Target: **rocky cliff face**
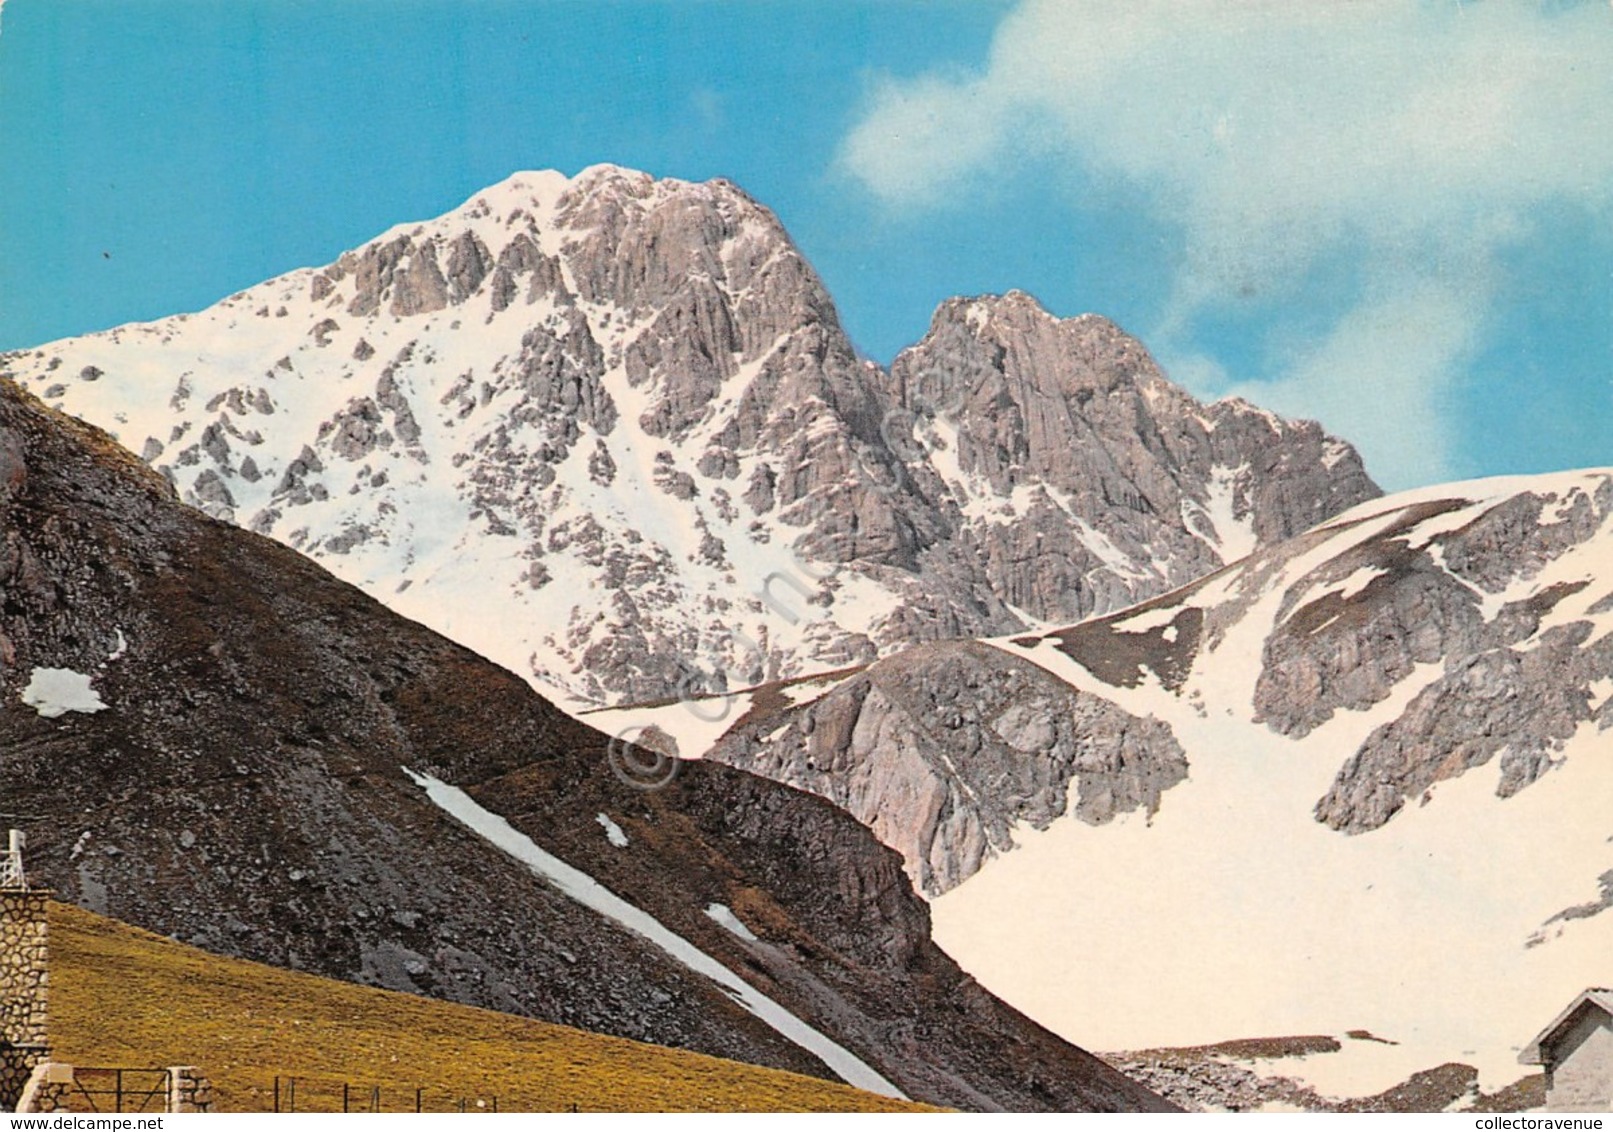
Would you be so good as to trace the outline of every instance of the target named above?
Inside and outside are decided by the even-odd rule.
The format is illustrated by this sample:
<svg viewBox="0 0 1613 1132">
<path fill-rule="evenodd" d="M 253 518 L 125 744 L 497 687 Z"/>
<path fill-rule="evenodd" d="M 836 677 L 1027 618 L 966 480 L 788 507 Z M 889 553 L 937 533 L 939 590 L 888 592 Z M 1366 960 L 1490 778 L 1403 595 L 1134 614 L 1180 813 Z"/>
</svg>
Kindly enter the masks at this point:
<svg viewBox="0 0 1613 1132">
<path fill-rule="evenodd" d="M 916 1097 L 974 1108 L 1155 1107 L 1159 1100 L 989 996 L 930 942 L 928 910 L 904 880 L 899 859 L 843 813 L 812 797 L 717 764 L 689 765 L 667 789 L 649 794 L 618 778 L 604 736 L 564 716 L 515 676 L 388 610 L 284 547 L 180 506 L 166 480 L 99 434 L 0 382 L 0 795 L 29 832 L 31 871 L 64 898 L 215 951 L 823 1076 L 826 1064 L 749 1013 L 715 982 L 672 960 L 642 935 L 585 908 L 434 806 L 404 768 L 459 784 L 530 837 L 702 949 Z M 436 302 L 437 276 L 422 266 L 406 305 Z M 450 297 L 467 268 L 439 256 L 437 274 Z M 743 936 L 708 914 L 717 903 L 731 909 Z"/>
<path fill-rule="evenodd" d="M 890 375 L 917 446 L 929 459 L 913 475 L 918 486 L 932 467 L 959 503 L 968 540 L 984 563 L 991 588 L 1013 606 L 1043 621 L 1066 622 L 1125 605 L 1188 582 L 1263 545 L 1295 534 L 1375 493 L 1354 451 L 1310 422 L 1288 422 L 1238 400 L 1202 405 L 1166 379 L 1141 344 L 1101 317 L 1054 319 L 1023 293 L 1013 292 L 997 300 L 951 300 L 941 306 L 925 339 L 896 358 Z"/>
<path fill-rule="evenodd" d="M 574 703 L 620 703 L 758 683 L 871 660 L 915 641 L 1006 633 L 1114 609 L 1170 588 L 1377 492 L 1350 448 L 1311 425 L 1287 423 L 1234 401 L 1204 407 L 1167 382 L 1137 342 L 1097 317 L 1057 321 L 1023 294 L 943 303 L 926 338 L 885 371 L 855 357 L 822 284 L 770 212 L 727 183 L 688 184 L 602 166 L 579 175 L 519 174 L 435 221 L 398 227 L 322 269 L 298 271 L 242 292 L 205 311 L 9 354 L 0 368 L 51 404 L 104 426 L 171 480 L 184 501 L 310 554 L 349 582 Z"/>
<path fill-rule="evenodd" d="M 760 700 L 706 756 L 793 785 L 831 800 L 867 825 L 882 842 L 901 852 L 915 885 L 932 894 L 941 894 L 977 871 L 987 856 L 1011 848 L 1016 823 L 1044 829 L 1070 807 L 1083 820 L 1101 824 L 1121 812 L 1156 809 L 1161 793 L 1186 775 L 1185 757 L 1166 726 L 1152 719 L 1138 719 L 1099 698 L 1072 688 L 1035 665 L 973 641 L 919 645 L 843 679 L 832 690 L 791 712 L 785 699 Z"/>
</svg>

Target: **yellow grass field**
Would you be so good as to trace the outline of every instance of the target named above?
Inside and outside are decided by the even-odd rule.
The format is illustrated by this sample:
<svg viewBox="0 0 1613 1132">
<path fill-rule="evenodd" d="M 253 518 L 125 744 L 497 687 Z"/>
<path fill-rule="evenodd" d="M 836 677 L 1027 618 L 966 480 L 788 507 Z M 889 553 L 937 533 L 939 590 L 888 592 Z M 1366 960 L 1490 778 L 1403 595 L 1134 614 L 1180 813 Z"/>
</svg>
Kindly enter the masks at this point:
<svg viewBox="0 0 1613 1132">
<path fill-rule="evenodd" d="M 296 1078 L 298 1111 L 342 1111 L 344 1081 L 354 1111 L 414 1111 L 417 1092 L 424 1110 L 578 1111 L 912 1111 L 924 1109 L 830 1082 L 405 994 L 363 987 L 211 954 L 67 905 L 51 904 L 51 1038 L 56 1059 L 83 1066 L 149 1067 L 188 1064 L 199 1066 L 215 1083 L 215 1111 L 272 1111 L 279 1076 L 282 1108 L 290 1105 L 290 1079 Z"/>
</svg>

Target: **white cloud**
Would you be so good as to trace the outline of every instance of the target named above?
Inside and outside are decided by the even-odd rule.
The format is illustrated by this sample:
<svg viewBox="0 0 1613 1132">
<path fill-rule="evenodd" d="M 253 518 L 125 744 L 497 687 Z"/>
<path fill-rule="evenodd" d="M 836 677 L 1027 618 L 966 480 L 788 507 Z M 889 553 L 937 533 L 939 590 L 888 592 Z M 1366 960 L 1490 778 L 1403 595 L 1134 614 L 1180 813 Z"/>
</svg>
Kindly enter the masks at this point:
<svg viewBox="0 0 1613 1132">
<path fill-rule="evenodd" d="M 1430 315 L 1436 329 L 1404 359 L 1360 379 L 1410 412 L 1434 412 L 1490 310 L 1495 254 L 1528 229 L 1534 209 L 1566 203 L 1604 209 L 1613 199 L 1613 16 L 1607 4 L 1545 5 L 1529 0 L 1356 0 L 1328 5 L 1259 0 L 1027 0 L 998 27 L 987 64 L 977 73 L 884 83 L 840 148 L 839 165 L 892 208 L 932 207 L 984 180 L 1014 174 L 1030 155 L 1079 167 L 1085 176 L 1121 185 L 1182 234 L 1183 252 L 1159 333 L 1189 327 L 1194 313 L 1249 293 L 1280 294 L 1326 256 L 1359 255 L 1365 281 L 1363 304 L 1289 367 L 1280 386 L 1246 391 L 1267 404 L 1277 395 L 1380 453 L 1411 438 L 1400 424 L 1345 411 L 1336 377 L 1352 368 L 1348 347 L 1369 346 L 1395 295 L 1421 303 L 1401 321 L 1409 327 Z M 1390 483 L 1392 464 L 1435 476 L 1446 469 L 1432 459 L 1380 455 L 1369 463 Z M 1431 417 L 1413 432 L 1421 438 L 1441 432 Z"/>
<path fill-rule="evenodd" d="M 1475 319 L 1471 296 L 1438 284 L 1423 283 L 1381 294 L 1360 304 L 1336 325 L 1327 339 L 1306 352 L 1281 380 L 1236 386 L 1228 391 L 1287 415 L 1320 418 L 1335 432 L 1356 441 L 1371 472 L 1390 489 L 1436 482 L 1449 478 L 1449 402 L 1454 371 L 1472 351 Z"/>
</svg>

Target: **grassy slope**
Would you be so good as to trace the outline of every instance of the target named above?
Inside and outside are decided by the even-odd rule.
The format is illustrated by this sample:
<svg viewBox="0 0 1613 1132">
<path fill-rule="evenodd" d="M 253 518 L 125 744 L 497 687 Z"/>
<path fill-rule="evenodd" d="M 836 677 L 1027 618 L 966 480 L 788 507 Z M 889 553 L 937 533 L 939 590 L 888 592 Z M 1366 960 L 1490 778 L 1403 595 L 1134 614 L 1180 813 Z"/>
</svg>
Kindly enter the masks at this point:
<svg viewBox="0 0 1613 1132">
<path fill-rule="evenodd" d="M 213 1079 L 219 1111 L 271 1109 L 274 1077 L 298 1078 L 298 1109 L 340 1110 L 342 1081 L 351 1083 L 354 1108 L 369 1108 L 372 1087 L 380 1086 L 383 1111 L 413 1110 L 416 1087 L 425 1087 L 424 1108 L 438 1111 L 496 1103 L 502 1111 L 584 1110 L 761 1111 L 892 1111 L 917 1107 L 815 1079 L 403 994 L 374 989 L 214 955 L 67 905 L 51 905 L 51 1037 L 57 1059 L 80 1065 L 128 1067 L 197 1064 Z"/>
</svg>

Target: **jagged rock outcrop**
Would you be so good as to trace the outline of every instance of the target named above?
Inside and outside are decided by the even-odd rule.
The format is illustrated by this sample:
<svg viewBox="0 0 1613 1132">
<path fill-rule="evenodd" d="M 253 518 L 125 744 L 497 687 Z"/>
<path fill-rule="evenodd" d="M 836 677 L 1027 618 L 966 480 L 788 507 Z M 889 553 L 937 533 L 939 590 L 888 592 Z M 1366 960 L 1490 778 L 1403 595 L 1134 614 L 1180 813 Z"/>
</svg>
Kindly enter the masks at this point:
<svg viewBox="0 0 1613 1132">
<path fill-rule="evenodd" d="M 1248 674 L 1250 703 L 1226 706 L 1299 741 L 1342 713 L 1380 714 L 1392 695 L 1415 680 L 1415 695 L 1352 751 L 1316 811 L 1319 821 L 1353 833 L 1378 827 L 1431 785 L 1501 756 L 1500 795 L 1514 795 L 1552 765 L 1554 755 L 1582 726 L 1613 727 L 1605 682 L 1613 677 L 1613 594 L 1604 559 L 1613 529 L 1613 472 L 1591 471 L 1538 477 L 1530 487 L 1505 480 L 1430 488 L 1362 507 L 1170 594 L 1051 634 L 1016 638 L 1015 645 L 1032 651 L 1047 643 L 1105 686 L 1126 690 L 1152 683 L 1198 705 L 1206 703 L 1208 673 L 1233 665 Z M 1258 643 L 1258 656 L 1233 650 Z"/>
<path fill-rule="evenodd" d="M 985 858 L 1012 847 L 1014 827 L 1021 821 L 1040 829 L 1067 812 L 1098 825 L 1125 811 L 1156 808 L 1161 793 L 1186 775 L 1186 761 L 1167 727 L 1152 719 L 1138 719 L 1097 697 L 1077 691 L 1030 663 L 975 642 L 956 642 L 916 646 L 844 679 L 827 693 L 783 715 L 763 697 L 706 756 L 824 796 L 856 817 L 903 857 L 915 885 L 932 894 L 943 893 L 976 872 Z"/>
<path fill-rule="evenodd" d="M 184 501 L 310 554 L 400 612 L 419 619 L 572 702 L 613 703 L 755 684 L 887 654 L 911 642 L 1022 631 L 1031 619 L 1062 623 L 1159 593 L 1377 492 L 1352 449 L 1311 425 L 1287 423 L 1235 401 L 1202 406 L 1165 380 L 1140 344 L 1101 318 L 1054 319 L 1022 293 L 943 303 L 927 336 L 886 371 L 857 357 L 822 283 L 771 213 L 725 181 L 691 184 L 600 166 L 571 178 L 521 173 L 432 222 L 398 227 L 321 269 L 292 272 L 196 313 L 7 355 L 0 368 L 54 404 L 108 428 L 172 480 Z M 95 371 L 94 385 L 58 375 Z"/>
<path fill-rule="evenodd" d="M 919 448 L 928 458 L 911 473 L 916 487 L 928 487 L 933 468 L 972 520 L 968 525 L 994 593 L 1043 621 L 1069 621 L 1117 608 L 1191 581 L 1260 545 L 1281 541 L 1376 493 L 1354 451 L 1310 422 L 1289 422 L 1235 399 L 1204 406 L 1166 379 L 1142 345 L 1100 316 L 1054 319 L 1025 293 L 1013 292 L 997 299 L 947 301 L 937 312 L 925 339 L 896 358 L 890 376 Z"/>
<path fill-rule="evenodd" d="M 1607 632 L 1606 615 L 1613 610 L 1613 591 L 1596 598 L 1605 573 L 1571 570 L 1516 597 L 1518 579 L 1535 578 L 1568 553 L 1591 560 L 1613 514 L 1613 477 L 1561 495 L 1523 491 L 1452 532 L 1434 535 L 1416 552 L 1460 583 L 1454 618 L 1429 618 L 1421 627 L 1439 646 L 1430 660 L 1442 663 L 1444 673 L 1424 687 L 1401 715 L 1376 730 L 1342 769 L 1336 782 L 1317 807 L 1317 816 L 1332 826 L 1356 832 L 1379 826 L 1433 784 L 1500 757 L 1499 794 L 1510 797 L 1550 769 L 1555 754 L 1587 722 L 1604 731 L 1613 727 L 1613 700 L 1598 686 L 1613 676 L 1613 633 Z M 1304 657 L 1312 662 L 1338 653 L 1337 635 L 1330 625 L 1312 635 Z M 1422 661 L 1415 640 L 1370 627 L 1356 633 L 1398 645 L 1402 656 Z M 1274 637 L 1266 671 L 1292 670 L 1291 637 Z M 1378 606 L 1393 606 L 1402 575 L 1385 571 L 1387 594 L 1374 595 Z"/>
</svg>

